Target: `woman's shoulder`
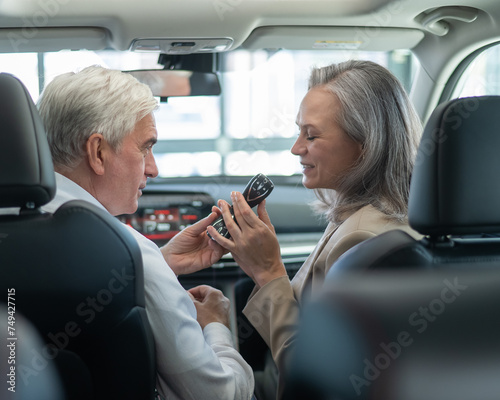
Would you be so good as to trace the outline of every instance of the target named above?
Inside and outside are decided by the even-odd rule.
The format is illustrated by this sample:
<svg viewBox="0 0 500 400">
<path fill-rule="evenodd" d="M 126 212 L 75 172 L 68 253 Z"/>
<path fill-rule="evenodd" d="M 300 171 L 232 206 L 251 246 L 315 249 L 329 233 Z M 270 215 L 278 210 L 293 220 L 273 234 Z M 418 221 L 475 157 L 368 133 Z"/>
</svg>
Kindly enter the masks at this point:
<svg viewBox="0 0 500 400">
<path fill-rule="evenodd" d="M 418 238 L 419 234 L 411 229 L 407 223 L 395 221 L 371 205 L 367 205 L 354 213 L 335 229 L 324 247 L 328 253 L 327 263 L 331 265 L 339 256 L 357 244 L 381 234 L 387 231 L 397 229 L 403 230 L 412 236 Z"/>
<path fill-rule="evenodd" d="M 377 235 L 390 230 L 397 229 L 403 230 L 413 235 L 417 234 L 409 226 L 407 222 L 402 222 L 394 220 L 371 205 L 367 205 L 358 210 L 350 216 L 339 226 L 338 231 L 339 234 L 345 234 L 357 231 L 369 234 Z"/>
</svg>

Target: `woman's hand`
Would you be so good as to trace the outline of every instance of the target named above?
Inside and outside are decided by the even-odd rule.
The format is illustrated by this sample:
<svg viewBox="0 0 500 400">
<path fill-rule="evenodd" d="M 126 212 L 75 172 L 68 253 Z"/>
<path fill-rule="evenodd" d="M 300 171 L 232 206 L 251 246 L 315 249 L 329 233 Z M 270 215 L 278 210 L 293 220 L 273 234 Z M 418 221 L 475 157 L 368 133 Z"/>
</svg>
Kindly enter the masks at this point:
<svg viewBox="0 0 500 400">
<path fill-rule="evenodd" d="M 231 216 L 228 203 L 222 200 L 218 202 L 226 225 L 232 239 L 223 238 L 213 227 L 208 226 L 207 230 L 217 243 L 231 252 L 235 260 L 243 270 L 259 287 L 276 278 L 287 274 L 281 258 L 280 248 L 275 231 L 265 207 L 265 200 L 257 206 L 258 216 L 252 211 L 240 192 L 232 192 L 231 196 L 236 223 Z"/>
<path fill-rule="evenodd" d="M 160 249 L 167 263 L 177 275 L 192 273 L 210 266 L 219 260 L 227 251 L 218 244 L 209 238 L 206 233 L 207 227 L 215 221 L 220 215 L 220 210 L 214 206 L 210 215 L 194 224 L 181 231 L 164 246 Z"/>
</svg>

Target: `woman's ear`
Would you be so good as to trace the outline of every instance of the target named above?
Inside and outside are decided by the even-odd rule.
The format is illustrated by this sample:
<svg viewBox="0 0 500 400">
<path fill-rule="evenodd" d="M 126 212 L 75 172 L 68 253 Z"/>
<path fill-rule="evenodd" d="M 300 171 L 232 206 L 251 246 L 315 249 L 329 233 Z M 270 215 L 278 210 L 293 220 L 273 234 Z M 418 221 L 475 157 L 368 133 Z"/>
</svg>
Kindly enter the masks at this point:
<svg viewBox="0 0 500 400">
<path fill-rule="evenodd" d="M 103 175 L 105 170 L 104 163 L 104 157 L 105 149 L 107 144 L 102 134 L 97 133 L 93 133 L 88 139 L 85 146 L 85 149 L 89 165 L 96 175 Z"/>
</svg>

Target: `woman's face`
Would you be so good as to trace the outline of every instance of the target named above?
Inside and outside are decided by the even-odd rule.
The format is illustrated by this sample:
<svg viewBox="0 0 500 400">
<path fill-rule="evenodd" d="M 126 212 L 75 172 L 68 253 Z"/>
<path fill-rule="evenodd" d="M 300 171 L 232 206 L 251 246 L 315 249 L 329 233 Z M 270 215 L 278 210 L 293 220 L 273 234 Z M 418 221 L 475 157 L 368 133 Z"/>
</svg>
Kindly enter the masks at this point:
<svg viewBox="0 0 500 400">
<path fill-rule="evenodd" d="M 303 184 L 306 188 L 313 189 L 323 188 L 336 190 L 339 180 L 357 161 L 361 154 L 362 148 L 361 144 L 349 138 L 336 122 L 335 117 L 340 113 L 340 105 L 336 97 L 321 86 L 317 86 L 308 91 L 301 103 L 296 122 L 300 131 L 297 139 L 291 150 L 293 154 L 299 156 L 303 171 Z"/>
</svg>

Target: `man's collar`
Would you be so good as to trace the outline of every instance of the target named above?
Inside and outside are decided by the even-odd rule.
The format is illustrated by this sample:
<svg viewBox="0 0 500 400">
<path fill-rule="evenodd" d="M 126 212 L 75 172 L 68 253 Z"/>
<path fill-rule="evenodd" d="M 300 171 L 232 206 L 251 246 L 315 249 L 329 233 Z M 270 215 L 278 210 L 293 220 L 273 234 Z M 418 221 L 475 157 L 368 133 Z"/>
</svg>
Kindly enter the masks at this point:
<svg viewBox="0 0 500 400">
<path fill-rule="evenodd" d="M 87 191 L 79 185 L 70 179 L 60 173 L 56 172 L 55 174 L 56 178 L 57 191 L 66 196 L 64 197 L 70 197 L 73 199 L 77 199 L 86 201 L 95 205 L 105 210 L 105 208 L 98 200 Z"/>
</svg>

